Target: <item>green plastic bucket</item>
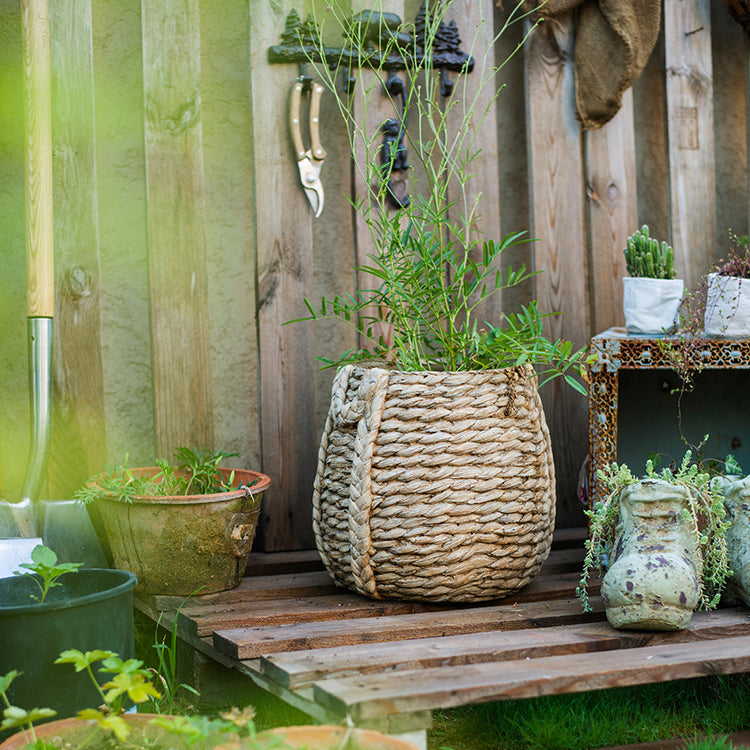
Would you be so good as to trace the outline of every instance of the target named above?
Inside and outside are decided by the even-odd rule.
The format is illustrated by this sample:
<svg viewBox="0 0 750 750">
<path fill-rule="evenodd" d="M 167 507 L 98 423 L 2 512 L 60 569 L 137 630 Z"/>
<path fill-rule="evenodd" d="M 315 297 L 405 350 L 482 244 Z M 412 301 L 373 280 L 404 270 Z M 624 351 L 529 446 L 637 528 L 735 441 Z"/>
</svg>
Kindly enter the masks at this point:
<svg viewBox="0 0 750 750">
<path fill-rule="evenodd" d="M 71 664 L 55 665 L 55 661 L 62 651 L 69 649 L 88 651 L 99 649 L 114 651 L 124 659 L 134 657 L 133 590 L 138 580 L 132 572 L 104 569 L 82 569 L 77 572 L 64 575 L 59 580 L 60 586 L 51 589 L 44 604 L 40 604 L 30 598 L 30 594 L 39 595 L 39 590 L 29 577 L 17 576 L 0 579 L 0 676 L 14 669 L 23 673 L 11 684 L 8 695 L 11 704 L 23 708 L 48 707 L 57 711 L 57 718 L 73 716 L 82 708 L 99 706 L 101 699 L 86 673 L 77 673 Z M 96 677 L 103 683 L 110 676 L 98 674 L 95 667 Z"/>
</svg>

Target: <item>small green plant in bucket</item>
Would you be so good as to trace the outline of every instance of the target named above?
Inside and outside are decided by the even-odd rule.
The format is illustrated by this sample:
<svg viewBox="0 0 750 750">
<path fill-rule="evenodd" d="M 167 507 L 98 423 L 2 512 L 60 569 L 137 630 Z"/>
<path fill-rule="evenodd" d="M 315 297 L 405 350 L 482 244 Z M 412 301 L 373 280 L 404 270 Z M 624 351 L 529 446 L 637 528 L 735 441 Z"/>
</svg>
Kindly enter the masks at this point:
<svg viewBox="0 0 750 750">
<path fill-rule="evenodd" d="M 31 598 L 40 603 L 44 602 L 50 589 L 61 585 L 57 580 L 64 574 L 77 571 L 84 563 L 60 563 L 55 552 L 44 545 L 37 545 L 31 552 L 32 563 L 20 563 L 19 566 L 31 572 L 14 571 L 12 575 L 27 577 L 39 587 L 41 593 L 40 597 L 30 593 Z"/>
</svg>

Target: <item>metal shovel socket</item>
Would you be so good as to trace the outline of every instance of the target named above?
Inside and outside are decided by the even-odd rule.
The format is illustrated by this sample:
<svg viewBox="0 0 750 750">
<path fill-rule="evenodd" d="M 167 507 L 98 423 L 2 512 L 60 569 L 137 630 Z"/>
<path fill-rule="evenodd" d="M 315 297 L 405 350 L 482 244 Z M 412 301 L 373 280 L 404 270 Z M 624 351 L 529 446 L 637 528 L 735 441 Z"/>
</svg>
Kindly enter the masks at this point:
<svg viewBox="0 0 750 750">
<path fill-rule="evenodd" d="M 13 505 L 13 516 L 21 536 L 36 536 L 38 528 L 38 521 L 36 507 L 46 475 L 50 438 L 51 410 L 51 373 L 53 320 L 49 318 L 28 318 L 29 376 L 29 388 L 31 411 L 31 428 L 29 456 L 21 500 Z"/>
</svg>

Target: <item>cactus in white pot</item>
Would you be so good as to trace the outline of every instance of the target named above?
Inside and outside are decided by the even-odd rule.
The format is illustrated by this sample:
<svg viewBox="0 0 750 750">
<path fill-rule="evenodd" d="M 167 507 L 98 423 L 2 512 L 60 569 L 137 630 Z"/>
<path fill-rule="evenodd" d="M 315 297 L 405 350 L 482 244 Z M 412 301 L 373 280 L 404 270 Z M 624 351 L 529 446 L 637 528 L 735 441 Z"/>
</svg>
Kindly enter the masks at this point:
<svg viewBox="0 0 750 750">
<path fill-rule="evenodd" d="M 677 327 L 679 309 L 684 291 L 684 281 L 676 278 L 673 248 L 664 241 L 660 241 L 650 236 L 648 225 L 644 225 L 628 238 L 624 252 L 629 277 L 623 278 L 623 305 L 627 332 L 636 335 L 661 335 L 672 333 Z"/>
</svg>

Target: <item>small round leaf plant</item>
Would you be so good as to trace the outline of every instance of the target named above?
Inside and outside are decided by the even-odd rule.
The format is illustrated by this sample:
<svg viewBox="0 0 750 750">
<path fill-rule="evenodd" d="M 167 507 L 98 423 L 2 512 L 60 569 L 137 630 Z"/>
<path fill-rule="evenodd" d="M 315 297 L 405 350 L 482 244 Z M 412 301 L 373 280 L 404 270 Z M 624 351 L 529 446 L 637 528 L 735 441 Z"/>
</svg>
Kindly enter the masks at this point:
<svg viewBox="0 0 750 750">
<path fill-rule="evenodd" d="M 656 470 L 653 458 L 646 462 L 645 479 L 655 479 L 687 488 L 689 496 L 688 506 L 683 510 L 699 551 L 699 609 L 711 610 L 717 606 L 727 579 L 732 573 L 729 567 L 726 536 L 730 523 L 726 518 L 723 496 L 713 476 L 692 460 L 692 451 L 688 450 L 678 467 Z M 590 520 L 588 539 L 584 542 L 586 551 L 580 583 L 576 593 L 586 612 L 591 609 L 588 593 L 589 582 L 593 572 L 604 573 L 613 555 L 620 510 L 620 496 L 625 488 L 640 481 L 626 464 L 613 463 L 596 474 L 609 490 L 607 496 L 592 509 L 585 511 Z"/>
</svg>

